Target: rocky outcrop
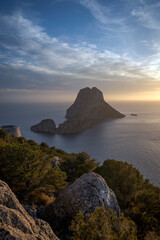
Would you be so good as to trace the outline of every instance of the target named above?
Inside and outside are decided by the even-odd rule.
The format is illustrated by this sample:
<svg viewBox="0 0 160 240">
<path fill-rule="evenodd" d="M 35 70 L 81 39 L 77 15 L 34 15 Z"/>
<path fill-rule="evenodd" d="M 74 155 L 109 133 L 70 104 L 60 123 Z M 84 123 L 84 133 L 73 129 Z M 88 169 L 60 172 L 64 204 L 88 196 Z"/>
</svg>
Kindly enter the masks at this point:
<svg viewBox="0 0 160 240">
<path fill-rule="evenodd" d="M 72 184 L 65 188 L 59 195 L 56 200 L 45 209 L 44 217 L 50 224 L 53 228 L 55 232 L 61 233 L 61 226 L 63 226 L 63 231 L 70 225 L 71 221 L 76 214 L 80 211 L 86 216 L 95 210 L 97 207 L 102 206 L 107 210 L 111 208 L 112 210 L 116 212 L 119 217 L 120 212 L 120 208 L 115 195 L 113 191 L 108 187 L 104 179 L 99 175 L 95 173 L 91 172 L 83 175 Z M 64 237 L 64 232 L 62 234 Z M 56 223 L 55 221 L 56 218 Z"/>
<path fill-rule="evenodd" d="M 58 239 L 50 227 L 49 224 L 42 220 L 38 219 L 34 219 L 27 213 L 23 207 L 19 202 L 16 197 L 10 189 L 6 183 L 0 180 L 0 239 L 3 240 L 38 240 L 36 239 L 43 240 L 58 240 Z"/>
<path fill-rule="evenodd" d="M 2 129 L 8 132 L 9 135 L 13 135 L 17 137 L 21 137 L 20 127 L 19 126 L 11 125 L 3 125 L 5 126 L 1 126 L 0 129 Z"/>
<path fill-rule="evenodd" d="M 43 120 L 39 123 L 31 127 L 31 130 L 35 132 L 49 133 L 52 134 L 56 132 L 56 126 L 55 122 L 51 119 L 47 119 Z"/>
<path fill-rule="evenodd" d="M 104 100 L 103 94 L 100 90 L 95 87 L 91 89 L 88 87 L 85 88 L 80 90 L 75 101 L 71 106 L 71 107 L 67 109 L 65 118 L 70 119 L 77 119 L 82 120 L 86 119 L 92 121 L 103 120 L 107 118 L 116 118 L 123 117 L 125 116 L 113 108 L 107 103 Z"/>
<path fill-rule="evenodd" d="M 79 133 L 86 129 L 91 127 L 92 126 L 91 123 L 85 120 L 73 119 L 75 120 L 66 120 L 64 123 L 60 124 L 59 125 L 56 131 L 56 133 L 61 134 L 67 135 L 68 134 L 74 134 Z"/>
<path fill-rule="evenodd" d="M 90 127 L 94 126 L 94 125 L 107 119 L 121 118 L 125 116 L 116 110 L 107 103 L 104 101 L 103 94 L 100 90 L 95 87 L 91 89 L 87 87 L 85 88 L 80 90 L 77 97 L 75 101 L 71 106 L 71 107 L 67 109 L 66 114 L 66 116 L 65 116 L 68 120 L 61 124 L 59 126 L 57 129 L 57 133 L 64 134 L 71 134 L 80 132 Z"/>
</svg>

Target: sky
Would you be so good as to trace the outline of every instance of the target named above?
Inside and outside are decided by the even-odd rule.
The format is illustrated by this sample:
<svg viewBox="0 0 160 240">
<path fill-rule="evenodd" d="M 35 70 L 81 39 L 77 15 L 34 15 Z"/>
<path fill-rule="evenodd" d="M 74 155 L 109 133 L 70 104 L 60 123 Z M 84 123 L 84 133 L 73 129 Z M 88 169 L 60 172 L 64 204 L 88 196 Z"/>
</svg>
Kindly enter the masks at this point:
<svg viewBox="0 0 160 240">
<path fill-rule="evenodd" d="M 153 100 L 160 100 L 160 0 L 26 0 L 0 0 L 0 102 L 10 102 L 17 101 L 44 102 L 51 101 L 55 102 L 72 101 L 75 97 L 80 89 L 86 87 L 98 87 L 104 94 L 105 99 L 110 101 Z"/>
</svg>

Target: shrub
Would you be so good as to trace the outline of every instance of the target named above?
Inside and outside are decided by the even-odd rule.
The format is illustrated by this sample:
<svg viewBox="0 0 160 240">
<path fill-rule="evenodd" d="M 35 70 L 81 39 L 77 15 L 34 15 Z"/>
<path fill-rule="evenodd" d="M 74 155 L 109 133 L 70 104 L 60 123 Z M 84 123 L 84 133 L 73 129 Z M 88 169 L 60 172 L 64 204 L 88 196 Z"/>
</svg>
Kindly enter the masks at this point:
<svg viewBox="0 0 160 240">
<path fill-rule="evenodd" d="M 139 171 L 130 164 L 129 164 L 125 162 L 118 161 L 111 159 L 104 161 L 103 165 L 97 168 L 96 168 L 95 172 L 101 175 L 106 181 L 108 185 L 114 192 L 115 193 L 121 208 L 124 209 L 126 208 L 131 200 L 135 195 L 135 194 L 138 190 L 143 188 L 144 184 L 143 176 L 141 175 Z"/>
<path fill-rule="evenodd" d="M 84 215 L 80 212 L 75 216 L 70 227 L 70 231 L 71 230 L 73 235 L 72 239 L 75 240 L 107 240 L 113 240 L 111 239 L 118 240 L 137 240 L 136 231 L 136 225 L 129 218 L 125 218 L 122 214 L 119 218 L 114 212 L 110 210 L 108 211 L 101 207 L 99 207 L 85 219 Z"/>
<path fill-rule="evenodd" d="M 82 152 L 78 154 L 74 154 L 66 156 L 62 162 L 61 163 L 61 169 L 67 173 L 67 181 L 72 182 L 74 181 L 82 175 L 82 174 L 87 173 L 92 171 L 99 165 L 96 161 L 95 159 L 90 159 L 90 157 L 87 153 L 83 152 Z"/>
<path fill-rule="evenodd" d="M 138 170 L 131 165 L 127 163 L 121 162 L 114 160 L 106 160 L 102 166 L 98 167 L 95 171 L 103 177 L 106 181 L 109 186 L 115 193 L 121 208 L 124 212 L 126 216 L 128 216 L 136 223 L 137 227 L 138 235 L 138 239 L 143 239 L 147 232 L 154 232 L 160 236 L 160 189 L 150 184 L 148 180 L 143 180 L 143 177 Z"/>
<path fill-rule="evenodd" d="M 45 148 L 49 148 L 48 144 L 44 142 L 43 141 L 40 145 L 40 146 Z"/>
</svg>

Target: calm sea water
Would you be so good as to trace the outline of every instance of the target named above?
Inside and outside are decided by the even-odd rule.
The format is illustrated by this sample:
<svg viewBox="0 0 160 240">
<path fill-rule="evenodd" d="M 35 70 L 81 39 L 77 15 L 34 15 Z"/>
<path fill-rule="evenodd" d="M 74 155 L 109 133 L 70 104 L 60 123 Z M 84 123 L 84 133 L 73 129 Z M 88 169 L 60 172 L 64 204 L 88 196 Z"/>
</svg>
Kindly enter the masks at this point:
<svg viewBox="0 0 160 240">
<path fill-rule="evenodd" d="M 91 157 L 97 159 L 100 163 L 109 158 L 128 162 L 140 170 L 140 172 L 154 184 L 160 187 L 160 102 L 154 102 L 136 103 L 132 102 L 126 103 L 122 102 L 118 103 L 115 102 L 110 104 L 127 116 L 125 118 L 105 122 L 83 132 L 77 135 L 70 136 L 52 135 L 37 133 L 33 133 L 29 127 L 39 122 L 43 119 L 50 118 L 55 120 L 56 124 L 63 122 L 66 108 L 67 109 L 70 104 L 50 104 L 46 103 L 40 104 L 41 103 L 33 104 L 10 104 L 6 103 L 0 104 L 0 125 L 11 124 L 19 125 L 21 130 L 21 134 L 28 139 L 32 139 L 39 143 L 45 142 L 52 146 L 63 149 L 69 153 L 73 152 L 77 153 L 83 151 L 87 152 Z M 137 117 L 129 115 L 132 113 L 137 113 Z"/>
</svg>

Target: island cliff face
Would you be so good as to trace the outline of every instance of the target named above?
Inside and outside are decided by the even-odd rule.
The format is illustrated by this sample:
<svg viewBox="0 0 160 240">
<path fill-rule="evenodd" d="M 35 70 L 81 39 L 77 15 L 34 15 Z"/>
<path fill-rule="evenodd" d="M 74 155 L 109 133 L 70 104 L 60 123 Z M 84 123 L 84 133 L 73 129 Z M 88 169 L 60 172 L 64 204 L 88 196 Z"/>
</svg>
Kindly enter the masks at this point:
<svg viewBox="0 0 160 240">
<path fill-rule="evenodd" d="M 95 122 L 93 121 L 103 120 L 107 118 L 116 118 L 123 117 L 125 116 L 113 108 L 107 103 L 104 101 L 103 94 L 100 90 L 95 87 L 91 89 L 88 87 L 85 88 L 80 90 L 75 101 L 71 106 L 71 107 L 67 109 L 65 118 L 72 120 L 73 119 L 78 119 L 82 121 L 85 119 L 89 120 Z"/>
<path fill-rule="evenodd" d="M 60 124 L 56 131 L 57 133 L 64 134 L 73 134 L 78 133 L 97 124 L 98 123 L 103 121 L 107 119 L 121 118 L 125 116 L 116 110 L 107 103 L 104 101 L 103 94 L 100 90 L 95 87 L 91 89 L 88 87 L 85 88 L 80 90 L 76 99 L 74 103 L 68 108 L 66 112 L 66 116 L 65 116 L 67 120 L 64 123 Z"/>
</svg>

